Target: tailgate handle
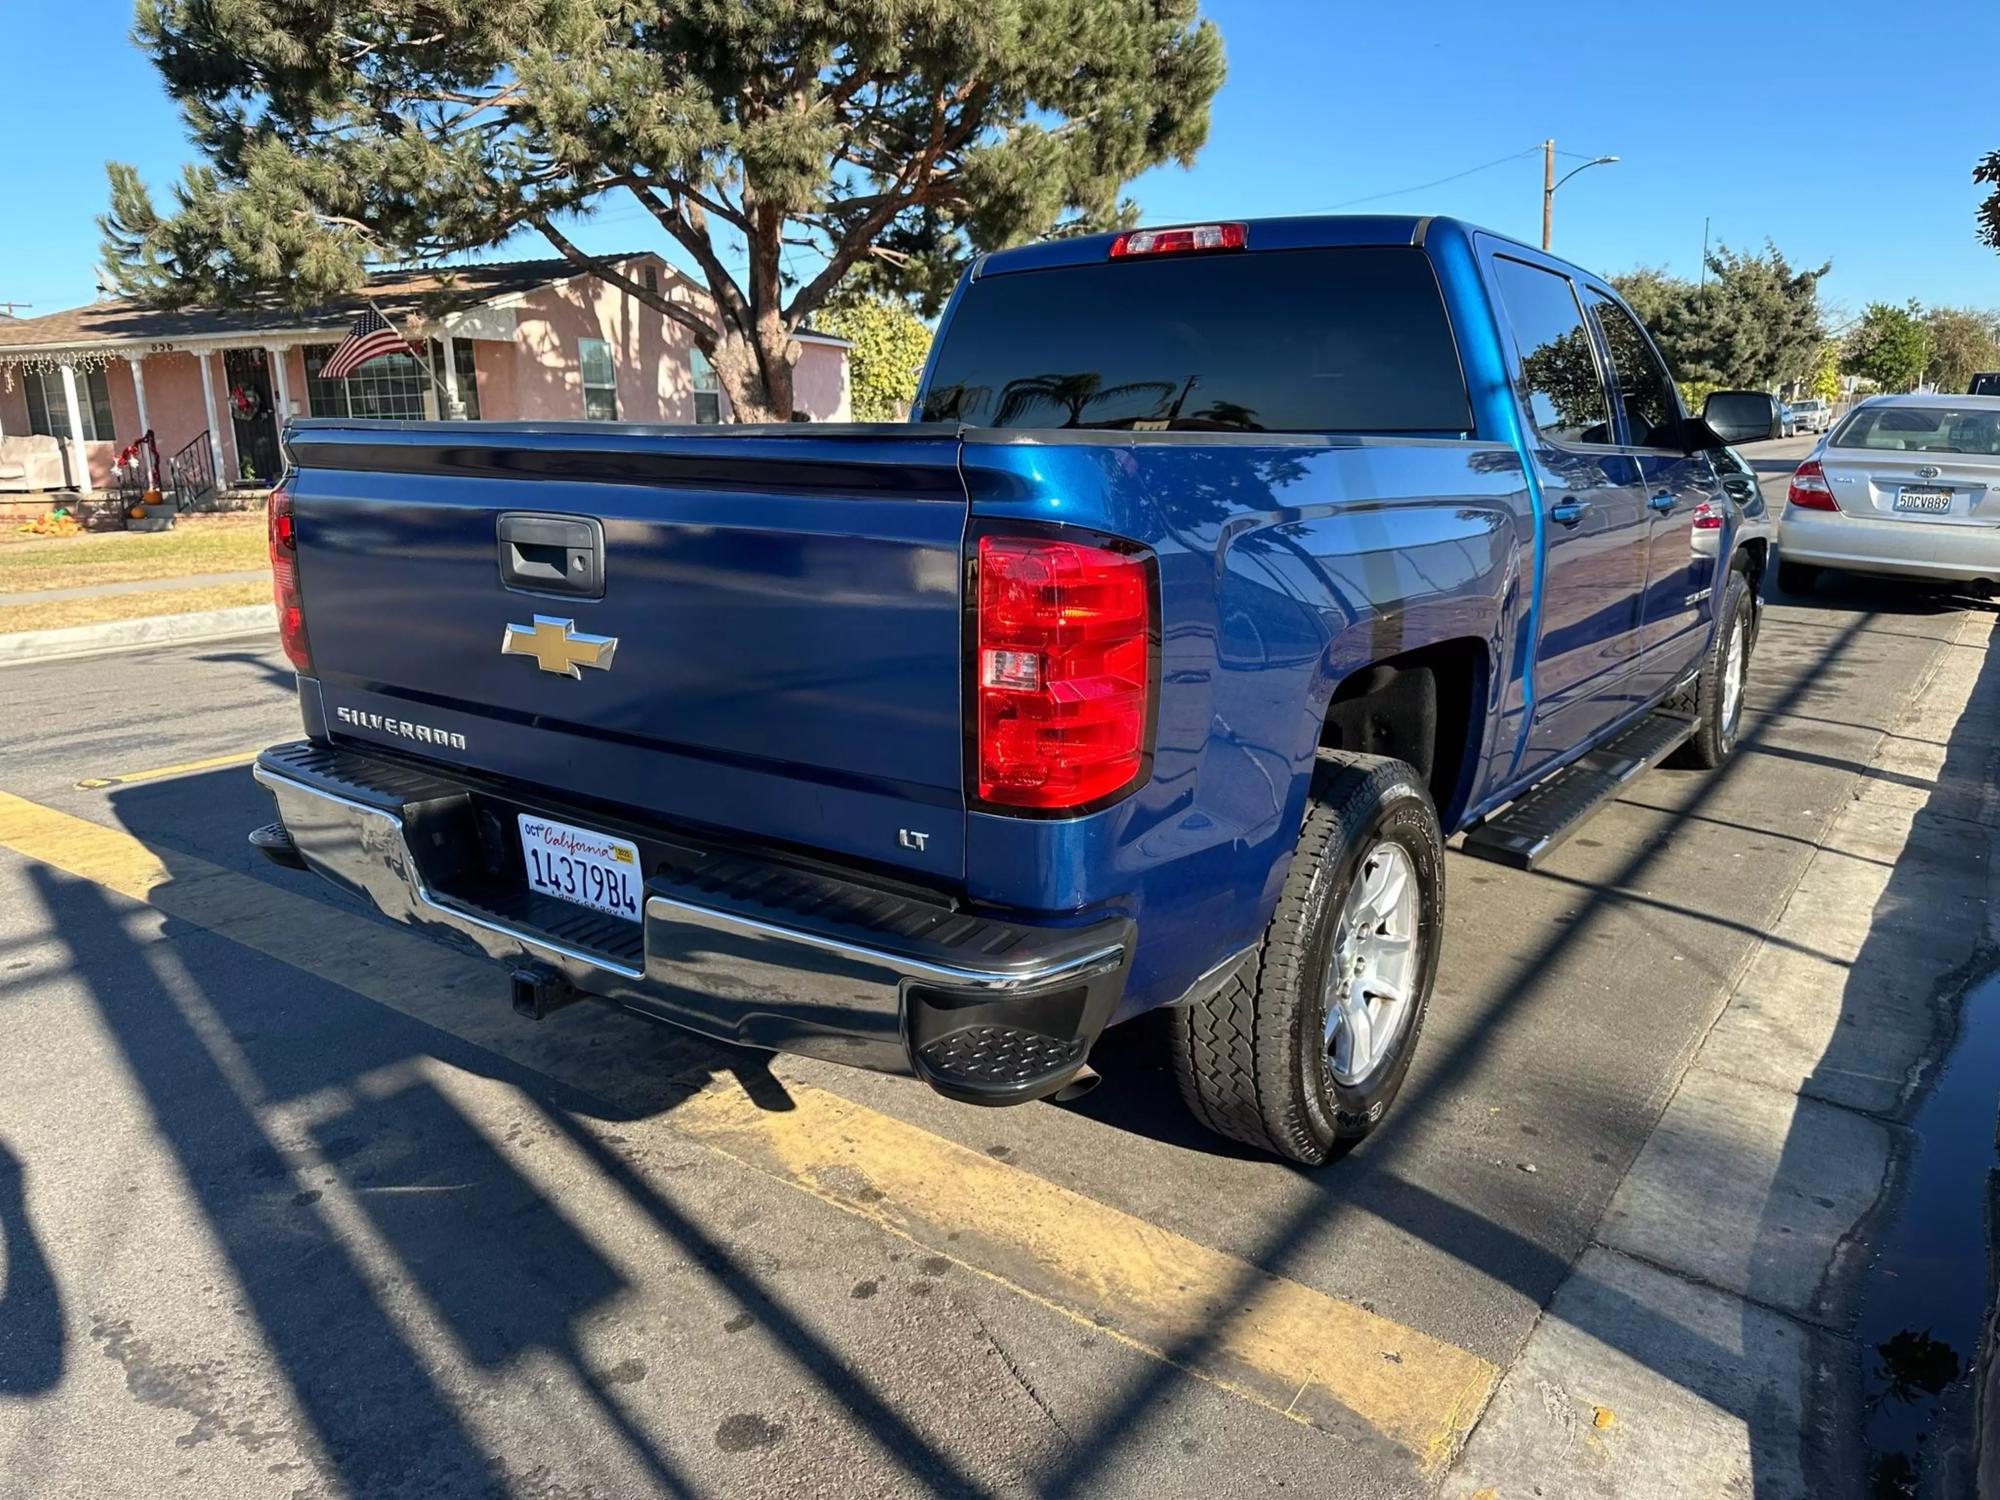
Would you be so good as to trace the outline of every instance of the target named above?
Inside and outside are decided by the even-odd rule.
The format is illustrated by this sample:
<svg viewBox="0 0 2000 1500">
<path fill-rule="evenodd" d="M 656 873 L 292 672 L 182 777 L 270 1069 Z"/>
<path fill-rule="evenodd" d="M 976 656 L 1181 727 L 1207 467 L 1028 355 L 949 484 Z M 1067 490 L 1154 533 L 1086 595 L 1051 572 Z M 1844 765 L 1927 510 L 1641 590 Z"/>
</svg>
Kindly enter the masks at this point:
<svg viewBox="0 0 2000 1500">
<path fill-rule="evenodd" d="M 599 598 L 604 590 L 602 526 L 596 519 L 516 513 L 500 515 L 497 530 L 500 574 L 506 588 L 533 593 Z"/>
</svg>

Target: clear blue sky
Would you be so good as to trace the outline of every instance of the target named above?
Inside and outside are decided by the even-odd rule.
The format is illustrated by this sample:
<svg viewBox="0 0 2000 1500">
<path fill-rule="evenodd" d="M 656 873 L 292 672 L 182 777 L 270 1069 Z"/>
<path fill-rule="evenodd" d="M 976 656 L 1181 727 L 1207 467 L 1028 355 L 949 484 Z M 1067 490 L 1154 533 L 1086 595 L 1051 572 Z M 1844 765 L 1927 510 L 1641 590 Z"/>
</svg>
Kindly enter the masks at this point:
<svg viewBox="0 0 2000 1500">
<path fill-rule="evenodd" d="M 1355 208 L 1457 214 L 1531 240 L 1539 234 L 1540 140 L 1553 135 L 1561 151 L 1623 158 L 1578 176 L 1557 197 L 1556 249 L 1602 273 L 1655 263 L 1689 275 L 1697 271 L 1705 216 L 1715 239 L 1752 248 L 1769 236 L 1798 264 L 1835 263 L 1824 295 L 1849 310 L 1875 298 L 2000 307 L 2000 255 L 1973 241 L 1971 164 L 2000 143 L 1994 84 L 2000 76 L 2000 5 L 1991 0 L 1930 0 L 1900 7 L 1877 0 L 1682 0 L 1669 6 L 1552 0 L 1533 6 L 1477 0 L 1206 0 L 1228 44 L 1230 78 L 1215 103 L 1210 141 L 1193 170 L 1156 170 L 1133 186 L 1149 220 L 1300 212 L 1370 198 Z M 91 299 L 107 157 L 134 161 L 159 192 L 188 156 L 179 121 L 145 59 L 128 43 L 128 0 L 0 0 L 0 50 L 8 80 L 9 149 L 0 158 L 0 297 L 34 302 L 36 314 Z M 627 209 L 576 235 L 590 249 L 630 249 L 653 242 L 644 217 Z M 1397 192 L 1519 151 L 1518 159 L 1422 191 Z M 533 237 L 508 248 L 517 255 L 549 253 Z"/>
</svg>

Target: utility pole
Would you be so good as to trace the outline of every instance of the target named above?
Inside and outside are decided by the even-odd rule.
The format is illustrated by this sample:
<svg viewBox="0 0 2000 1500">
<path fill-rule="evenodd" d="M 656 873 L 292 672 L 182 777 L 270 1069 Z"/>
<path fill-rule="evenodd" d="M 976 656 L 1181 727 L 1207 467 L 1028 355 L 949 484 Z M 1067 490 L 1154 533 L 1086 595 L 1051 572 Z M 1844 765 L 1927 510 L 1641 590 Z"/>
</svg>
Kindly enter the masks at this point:
<svg viewBox="0 0 2000 1500">
<path fill-rule="evenodd" d="M 1543 198 L 1542 247 L 1546 253 L 1552 247 L 1552 213 L 1555 188 L 1555 144 L 1553 138 L 1545 139 L 1543 148 L 1545 164 Z"/>
<path fill-rule="evenodd" d="M 31 308 L 34 304 L 18 301 L 0 299 L 0 316 L 11 318 L 15 316 L 15 308 Z"/>
<path fill-rule="evenodd" d="M 1552 245 L 1552 220 L 1553 202 L 1556 191 L 1578 173 L 1595 166 L 1616 163 L 1621 159 L 1615 155 L 1600 155 L 1571 170 L 1559 180 L 1555 177 L 1555 144 L 1552 138 L 1543 143 L 1545 166 L 1544 172 L 1542 249 L 1549 251 Z"/>
<path fill-rule="evenodd" d="M 1710 218 L 1705 215 L 1700 277 L 1700 285 L 1705 289 L 1710 228 Z"/>
</svg>

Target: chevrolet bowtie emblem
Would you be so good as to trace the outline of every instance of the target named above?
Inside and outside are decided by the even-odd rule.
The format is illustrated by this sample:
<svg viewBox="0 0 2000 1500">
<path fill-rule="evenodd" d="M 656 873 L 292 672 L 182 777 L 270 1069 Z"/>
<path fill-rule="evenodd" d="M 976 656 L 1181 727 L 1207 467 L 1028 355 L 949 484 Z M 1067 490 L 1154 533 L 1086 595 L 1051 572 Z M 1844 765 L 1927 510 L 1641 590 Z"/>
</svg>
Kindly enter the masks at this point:
<svg viewBox="0 0 2000 1500">
<path fill-rule="evenodd" d="M 532 627 L 509 623 L 504 629 L 501 654 L 517 654 L 533 657 L 541 671 L 581 678 L 580 665 L 608 671 L 612 664 L 618 638 L 577 632 L 573 620 L 534 615 Z"/>
</svg>

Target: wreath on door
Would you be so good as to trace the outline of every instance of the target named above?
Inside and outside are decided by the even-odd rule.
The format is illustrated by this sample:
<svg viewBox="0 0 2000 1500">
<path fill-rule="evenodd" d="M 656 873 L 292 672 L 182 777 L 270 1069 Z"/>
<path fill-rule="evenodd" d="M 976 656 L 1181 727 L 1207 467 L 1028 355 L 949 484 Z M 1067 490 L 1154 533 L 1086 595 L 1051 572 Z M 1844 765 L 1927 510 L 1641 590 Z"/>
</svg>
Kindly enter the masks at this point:
<svg viewBox="0 0 2000 1500">
<path fill-rule="evenodd" d="M 229 399 L 234 420 L 241 424 L 254 420 L 264 413 L 264 402 L 261 392 L 245 383 L 239 383 L 231 389 Z"/>
</svg>

